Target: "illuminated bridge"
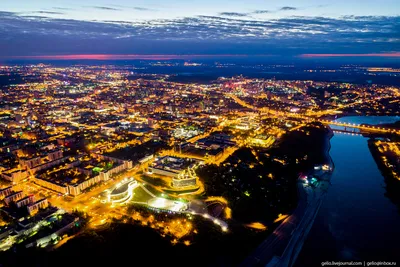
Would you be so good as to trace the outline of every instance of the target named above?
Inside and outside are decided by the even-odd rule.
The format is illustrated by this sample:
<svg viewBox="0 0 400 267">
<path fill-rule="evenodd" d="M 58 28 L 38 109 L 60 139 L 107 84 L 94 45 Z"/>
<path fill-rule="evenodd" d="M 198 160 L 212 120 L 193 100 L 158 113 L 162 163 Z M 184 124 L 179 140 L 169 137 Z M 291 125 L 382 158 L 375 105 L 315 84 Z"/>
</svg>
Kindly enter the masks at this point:
<svg viewBox="0 0 400 267">
<path fill-rule="evenodd" d="M 324 124 L 339 126 L 345 127 L 348 128 L 352 128 L 359 129 L 364 131 L 373 132 L 387 133 L 400 134 L 400 130 L 398 129 L 394 129 L 381 127 L 377 126 L 367 125 L 356 124 L 339 122 L 338 121 L 322 120 L 318 119 L 314 121 L 316 121 L 320 122 Z"/>
<path fill-rule="evenodd" d="M 370 132 L 384 133 L 399 134 L 400 136 L 400 130 L 396 129 L 386 128 L 377 126 L 356 124 L 328 120 L 316 119 L 312 116 L 319 116 L 333 113 L 338 111 L 336 110 L 330 110 L 315 112 L 310 111 L 305 115 L 287 112 L 285 111 L 276 110 L 268 108 L 259 108 L 247 103 L 236 96 L 232 94 L 226 94 L 226 96 L 231 98 L 238 104 L 244 107 L 262 112 L 268 113 L 277 116 L 283 116 L 287 117 L 292 118 L 302 119 L 308 122 L 314 121 L 329 125 L 333 125 L 359 129 L 363 131 Z"/>
</svg>

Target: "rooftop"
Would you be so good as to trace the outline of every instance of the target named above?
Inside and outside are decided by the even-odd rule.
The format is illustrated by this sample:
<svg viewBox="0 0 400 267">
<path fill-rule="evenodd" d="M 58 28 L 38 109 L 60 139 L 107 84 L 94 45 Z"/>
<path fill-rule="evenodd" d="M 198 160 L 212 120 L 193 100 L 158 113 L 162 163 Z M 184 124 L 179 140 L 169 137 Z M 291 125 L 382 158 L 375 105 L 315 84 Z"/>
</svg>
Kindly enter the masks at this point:
<svg viewBox="0 0 400 267">
<path fill-rule="evenodd" d="M 187 158 L 181 158 L 169 156 L 165 156 L 160 158 L 156 158 L 152 165 L 153 168 L 161 169 L 169 171 L 178 173 L 188 168 L 190 168 L 200 162 L 199 160 Z"/>
</svg>

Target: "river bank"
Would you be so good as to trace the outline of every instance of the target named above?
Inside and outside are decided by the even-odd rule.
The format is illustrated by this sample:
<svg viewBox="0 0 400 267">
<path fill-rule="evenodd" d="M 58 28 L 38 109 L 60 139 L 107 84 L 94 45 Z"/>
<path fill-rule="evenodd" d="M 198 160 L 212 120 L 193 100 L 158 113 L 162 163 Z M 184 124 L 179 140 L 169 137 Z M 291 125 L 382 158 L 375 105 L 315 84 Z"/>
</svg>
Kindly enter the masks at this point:
<svg viewBox="0 0 400 267">
<path fill-rule="evenodd" d="M 328 127 L 329 131 L 325 140 L 324 150 L 325 158 L 328 162 L 328 164 L 331 168 L 332 172 L 334 169 L 334 163 L 330 155 L 330 151 L 332 146 L 331 147 L 331 142 L 330 142 L 334 135 L 332 128 Z"/>
<path fill-rule="evenodd" d="M 381 153 L 377 144 L 376 145 L 377 140 L 369 139 L 368 142 L 368 146 L 373 157 L 381 173 L 385 180 L 386 186 L 385 185 L 386 191 L 386 196 L 396 205 L 400 213 L 400 181 L 398 178 L 399 174 L 396 170 L 395 166 L 390 163 L 387 163 L 388 159 Z M 395 164 L 395 158 L 388 160 Z"/>
<path fill-rule="evenodd" d="M 317 215 L 322 203 L 326 192 L 329 186 L 330 175 L 331 171 L 322 171 L 319 164 L 307 172 L 308 177 L 324 177 L 327 173 L 329 178 L 320 180 L 316 185 L 304 183 L 304 173 L 299 175 L 297 183 L 297 193 L 298 197 L 296 209 L 275 229 L 273 233 L 266 238 L 257 248 L 240 266 L 246 267 L 253 266 L 291 266 L 295 261 L 301 250 L 304 243 Z M 325 155 L 323 161 L 323 165 L 329 164 L 329 170 L 333 170 L 333 162 L 329 154 L 331 146 L 329 141 L 334 135 L 332 130 L 328 127 L 323 139 L 322 154 Z"/>
<path fill-rule="evenodd" d="M 388 199 L 385 180 L 378 168 L 368 148 L 367 138 L 360 135 L 352 135 L 336 133 L 331 140 L 330 155 L 335 165 L 331 180 L 331 185 L 322 204 L 314 224 L 294 266 L 299 267 L 320 266 L 323 261 L 379 260 L 393 261 L 398 258 L 400 231 L 400 215 L 396 206 Z M 384 119 L 387 123 L 397 121 L 397 117 L 386 118 L 378 117 L 371 119 L 371 117 L 347 117 L 339 119 L 339 122 L 380 124 Z"/>
</svg>

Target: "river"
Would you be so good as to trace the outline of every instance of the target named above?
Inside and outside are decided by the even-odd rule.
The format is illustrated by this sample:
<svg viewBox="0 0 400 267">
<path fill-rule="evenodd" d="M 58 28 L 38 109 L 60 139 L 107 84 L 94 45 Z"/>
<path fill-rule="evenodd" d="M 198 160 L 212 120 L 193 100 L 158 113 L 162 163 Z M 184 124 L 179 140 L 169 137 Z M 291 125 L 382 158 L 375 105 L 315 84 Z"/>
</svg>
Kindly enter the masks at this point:
<svg viewBox="0 0 400 267">
<path fill-rule="evenodd" d="M 311 230 L 306 240 L 295 265 L 297 267 L 321 266 L 321 262 L 328 261 L 394 261 L 400 258 L 400 214 L 395 206 L 385 195 L 386 191 L 384 179 L 379 170 L 368 148 L 367 139 L 359 135 L 349 135 L 337 132 L 331 140 L 331 147 L 330 154 L 335 166 L 331 179 L 332 184 L 329 189 Z M 389 123 L 397 121 L 400 117 L 343 117 L 337 121 L 352 123 L 366 123 L 370 124 Z"/>
</svg>

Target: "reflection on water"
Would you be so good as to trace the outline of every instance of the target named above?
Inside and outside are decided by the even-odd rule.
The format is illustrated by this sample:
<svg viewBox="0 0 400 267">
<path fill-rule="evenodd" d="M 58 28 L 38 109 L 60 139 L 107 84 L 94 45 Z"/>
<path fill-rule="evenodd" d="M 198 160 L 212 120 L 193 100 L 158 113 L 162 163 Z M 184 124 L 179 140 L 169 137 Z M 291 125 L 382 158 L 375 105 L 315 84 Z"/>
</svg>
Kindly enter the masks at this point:
<svg viewBox="0 0 400 267">
<path fill-rule="evenodd" d="M 381 124 L 393 123 L 397 121 L 400 121 L 400 116 L 350 116 L 346 117 L 343 117 L 336 120 L 338 122 L 357 124 L 368 124 L 372 125 Z M 358 133 L 360 132 L 360 129 L 356 128 L 346 127 L 334 125 L 330 125 L 333 130 L 349 130 Z"/>
<path fill-rule="evenodd" d="M 334 260 L 393 260 L 398 259 L 400 250 L 400 216 L 395 205 L 385 197 L 385 182 L 367 146 L 367 138 L 360 136 L 353 136 L 337 133 L 331 140 L 331 149 L 330 154 L 335 164 L 335 170 L 331 179 L 332 184 L 320 209 L 319 213 L 301 252 L 295 266 L 320 266 L 321 261 Z M 400 120 L 400 117 L 344 117 L 338 121 L 353 123 L 367 123 L 371 124 L 388 123 Z"/>
</svg>

